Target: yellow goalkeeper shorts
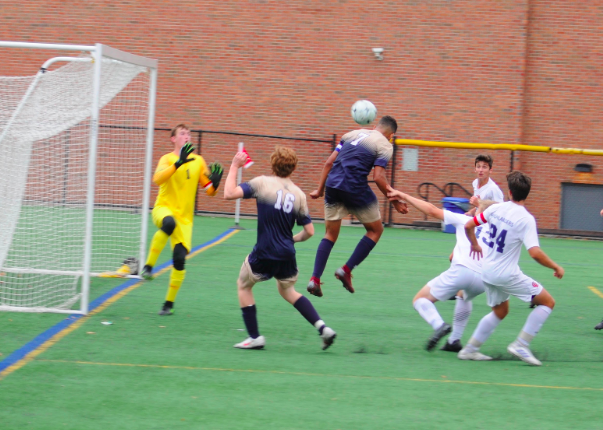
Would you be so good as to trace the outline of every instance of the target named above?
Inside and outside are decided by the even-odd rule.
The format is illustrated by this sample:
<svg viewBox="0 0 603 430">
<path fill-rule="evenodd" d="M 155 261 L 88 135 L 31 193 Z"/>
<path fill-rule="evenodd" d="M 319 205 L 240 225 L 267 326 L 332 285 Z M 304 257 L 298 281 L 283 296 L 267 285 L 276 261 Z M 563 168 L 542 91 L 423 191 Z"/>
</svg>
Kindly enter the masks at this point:
<svg viewBox="0 0 603 430">
<path fill-rule="evenodd" d="M 159 229 L 162 227 L 163 219 L 168 216 L 170 216 L 174 218 L 176 226 L 170 237 L 170 241 L 171 249 L 174 249 L 176 244 L 181 243 L 190 253 L 192 245 L 192 236 L 193 224 L 181 220 L 174 215 L 170 208 L 163 206 L 156 206 L 152 211 L 152 218 L 154 223 Z"/>
</svg>

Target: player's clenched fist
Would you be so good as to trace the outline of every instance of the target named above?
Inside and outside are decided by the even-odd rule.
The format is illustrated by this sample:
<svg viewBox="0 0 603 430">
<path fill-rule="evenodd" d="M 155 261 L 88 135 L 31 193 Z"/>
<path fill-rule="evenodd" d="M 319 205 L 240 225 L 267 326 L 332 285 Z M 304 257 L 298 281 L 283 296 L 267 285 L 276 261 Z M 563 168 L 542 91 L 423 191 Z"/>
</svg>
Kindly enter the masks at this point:
<svg viewBox="0 0 603 430">
<path fill-rule="evenodd" d="M 407 214 L 409 211 L 407 206 L 406 203 L 399 201 L 393 201 L 392 203 L 397 212 L 398 212 L 401 214 Z"/>
<path fill-rule="evenodd" d="M 248 157 L 247 153 L 241 152 L 237 152 L 233 158 L 232 162 L 232 166 L 238 168 L 243 167 L 247 161 Z"/>
<path fill-rule="evenodd" d="M 324 193 L 325 192 L 321 193 L 320 194 L 319 190 L 314 190 L 309 194 L 312 199 L 317 199 L 321 197 L 323 197 Z"/>
</svg>

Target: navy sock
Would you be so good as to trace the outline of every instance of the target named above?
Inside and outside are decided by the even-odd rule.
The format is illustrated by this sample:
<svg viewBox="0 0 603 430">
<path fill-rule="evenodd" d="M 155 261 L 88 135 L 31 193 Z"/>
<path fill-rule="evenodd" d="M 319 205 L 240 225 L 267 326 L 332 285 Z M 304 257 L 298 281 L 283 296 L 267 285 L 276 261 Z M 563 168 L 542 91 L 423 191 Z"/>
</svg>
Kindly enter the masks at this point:
<svg viewBox="0 0 603 430">
<path fill-rule="evenodd" d="M 254 339 L 259 337 L 259 332 L 256 314 L 256 308 L 255 304 L 253 305 L 241 308 L 242 309 L 243 319 L 247 330 L 250 337 Z"/>
<path fill-rule="evenodd" d="M 376 244 L 374 241 L 366 236 L 363 236 L 346 264 L 351 271 L 360 264 L 369 254 Z"/>
<path fill-rule="evenodd" d="M 325 238 L 323 238 L 320 243 L 318 247 L 315 259 L 314 270 L 312 276 L 319 279 L 322 275 L 325 269 L 328 258 L 335 243 Z"/>
<path fill-rule="evenodd" d="M 300 313 L 310 324 L 315 325 L 316 322 L 320 320 L 320 318 L 317 312 L 313 306 L 309 299 L 302 295 L 294 304 L 294 306 Z"/>
</svg>

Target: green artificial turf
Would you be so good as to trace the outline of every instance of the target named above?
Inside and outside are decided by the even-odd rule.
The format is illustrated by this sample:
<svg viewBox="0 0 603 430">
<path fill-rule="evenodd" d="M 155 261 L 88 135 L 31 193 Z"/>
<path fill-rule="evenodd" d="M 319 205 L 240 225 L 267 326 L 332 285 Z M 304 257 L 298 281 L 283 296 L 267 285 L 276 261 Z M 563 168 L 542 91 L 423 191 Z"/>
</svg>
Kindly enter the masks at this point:
<svg viewBox="0 0 603 430">
<path fill-rule="evenodd" d="M 537 369 L 511 358 L 505 347 L 516 337 L 530 311 L 527 304 L 512 298 L 510 314 L 481 349 L 497 358 L 494 362 L 465 362 L 444 351 L 425 352 L 424 345 L 432 330 L 412 308 L 412 298 L 425 283 L 449 267 L 448 259 L 456 238 L 439 232 L 388 229 L 368 259 L 354 271 L 355 294 L 349 294 L 331 274 L 346 261 L 364 231 L 360 227 L 343 227 L 324 274 L 323 298 L 309 296 L 324 321 L 339 333 L 334 346 L 322 352 L 316 330 L 279 296 L 273 280 L 254 286 L 260 330 L 268 342 L 264 351 L 240 351 L 231 346 L 246 337 L 237 298 L 236 281 L 240 266 L 256 241 L 255 221 L 241 221 L 246 229 L 187 261 L 187 276 L 180 291 L 173 316 L 163 317 L 156 315 L 165 296 L 169 272 L 137 288 L 101 312 L 86 319 L 84 323 L 31 362 L 0 380 L 0 427 L 8 429 L 259 429 L 467 429 L 504 429 L 520 427 L 543 429 L 601 429 L 598 405 L 603 397 L 603 334 L 592 329 L 603 318 L 603 300 L 586 287 L 593 286 L 603 293 L 603 277 L 599 268 L 603 255 L 602 242 L 541 238 L 542 249 L 567 269 L 562 281 L 523 254 L 520 263 L 524 272 L 541 282 L 557 300 L 555 310 L 532 345 L 543 366 Z M 0 315 L 0 352 L 6 355 L 66 316 L 4 313 Z M 297 245 L 300 278 L 296 289 L 303 293 L 312 271 L 314 255 L 325 226 L 318 224 L 315 238 Z M 230 228 L 233 220 L 221 218 L 196 218 L 194 244 L 202 244 Z M 480 318 L 489 312 L 484 295 L 475 299 L 473 313 L 462 341 L 467 341 Z M 113 287 L 116 280 L 95 280 L 93 298 Z M 454 301 L 436 304 L 445 320 L 451 323 Z"/>
</svg>

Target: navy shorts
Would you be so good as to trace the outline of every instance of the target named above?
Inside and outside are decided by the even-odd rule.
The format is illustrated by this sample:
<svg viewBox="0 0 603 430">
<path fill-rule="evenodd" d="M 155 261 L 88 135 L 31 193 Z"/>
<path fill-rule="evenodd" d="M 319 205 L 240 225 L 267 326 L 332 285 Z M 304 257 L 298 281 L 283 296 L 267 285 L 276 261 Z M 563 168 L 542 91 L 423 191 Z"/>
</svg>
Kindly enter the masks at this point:
<svg viewBox="0 0 603 430">
<path fill-rule="evenodd" d="M 298 272 L 296 261 L 296 259 L 285 260 L 281 260 L 259 259 L 252 254 L 248 255 L 248 262 L 253 274 L 265 280 L 271 279 L 273 277 L 278 280 L 284 280 L 293 278 L 297 276 Z"/>
</svg>

